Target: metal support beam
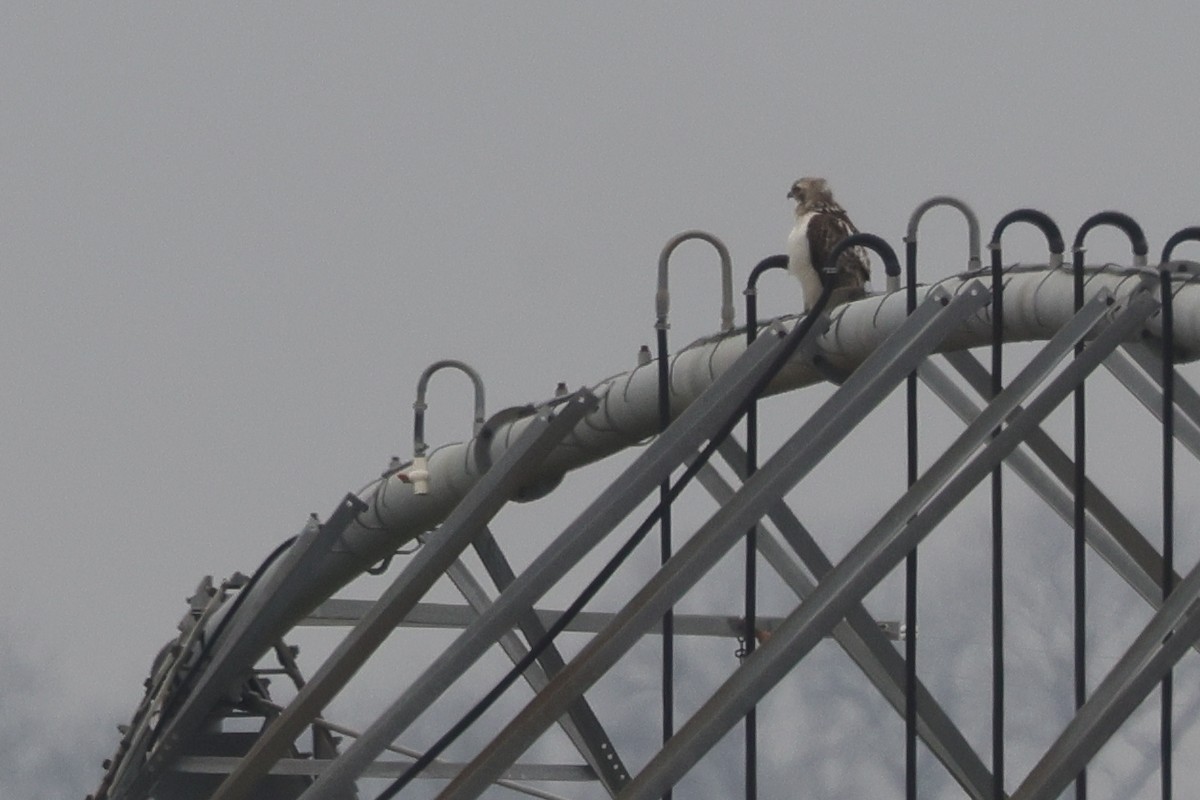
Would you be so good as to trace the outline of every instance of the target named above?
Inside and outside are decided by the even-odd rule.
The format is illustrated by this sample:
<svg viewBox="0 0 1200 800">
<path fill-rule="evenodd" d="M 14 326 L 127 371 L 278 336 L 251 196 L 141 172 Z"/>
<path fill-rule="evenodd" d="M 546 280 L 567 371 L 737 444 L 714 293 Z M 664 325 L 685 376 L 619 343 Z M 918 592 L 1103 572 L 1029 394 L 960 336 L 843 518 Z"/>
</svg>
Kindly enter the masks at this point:
<svg viewBox="0 0 1200 800">
<path fill-rule="evenodd" d="M 505 779 L 497 782 L 497 785 L 540 800 L 567 800 L 560 796 L 529 785 Z M 354 738 L 361 736 L 360 731 L 321 717 L 313 720 L 313 727 L 324 731 L 329 734 L 337 734 Z M 398 754 L 408 759 L 410 765 L 414 759 L 422 758 L 423 752 L 399 745 L 392 745 L 386 748 L 389 752 Z M 443 761 L 435 759 L 430 766 L 442 769 L 457 771 L 457 769 Z M 275 714 L 281 711 L 285 707 L 262 699 L 261 704 L 272 709 Z M 348 793 L 342 800 L 355 800 L 357 793 Z M 318 758 L 326 758 L 320 754 Z"/>
<path fill-rule="evenodd" d="M 677 467 L 696 452 L 701 443 L 727 431 L 749 397 L 770 379 L 802 342 L 796 337 L 803 334 L 799 327 L 785 338 L 776 331 L 761 337 L 704 392 L 681 413 L 676 422 L 650 444 L 632 464 L 558 536 L 467 630 L 462 633 L 369 727 L 303 796 L 301 800 L 335 800 L 346 786 L 468 669 L 504 631 L 512 628 L 531 605 L 609 533 Z M 613 778 L 624 782 L 628 776 L 623 773 Z"/>
<path fill-rule="evenodd" d="M 1034 800 L 1057 796 L 1108 740 L 1117 729 L 1144 700 L 1188 649 L 1193 646 L 1200 635 L 1200 617 L 1196 604 L 1200 597 L 1200 566 L 1196 566 L 1173 590 L 1171 594 L 1126 652 L 1097 687 L 1090 698 L 1012 796 L 1013 800 Z"/>
<path fill-rule="evenodd" d="M 477 618 L 478 612 L 469 605 L 442 603 L 419 603 L 398 626 L 404 628 L 465 629 Z M 738 616 L 703 614 L 676 614 L 676 633 L 684 636 L 734 639 L 743 633 Z M 346 599 L 335 599 L 322 604 L 304 624 L 314 626 L 352 626 L 367 612 L 374 601 Z M 568 633 L 597 633 L 616 616 L 611 612 L 580 612 L 563 630 Z M 548 627 L 563 614 L 563 609 L 534 609 L 533 613 L 543 627 Z M 781 621 L 781 617 L 759 616 L 760 628 L 768 631 Z M 661 632 L 652 628 L 651 634 Z"/>
<path fill-rule="evenodd" d="M 1162 421 L 1162 360 L 1160 355 L 1143 343 L 1128 343 L 1120 350 L 1113 353 L 1105 362 L 1105 366 L 1157 420 Z M 1200 396 L 1193 387 L 1177 375 L 1175 383 L 1175 399 L 1174 430 L 1176 438 L 1195 457 L 1200 459 Z"/>
<path fill-rule="evenodd" d="M 568 711 L 567 717 L 559 721 L 581 754 L 593 768 L 611 795 L 619 788 L 608 776 L 629 773 L 620 757 L 616 747 L 585 698 L 581 697 Z M 502 592 L 515 581 L 515 573 L 491 532 L 486 530 L 473 542 L 473 547 L 498 590 Z M 547 627 L 531 608 L 519 617 L 518 626 L 528 642 L 537 642 L 547 635 Z M 557 647 L 551 642 L 536 659 L 547 677 L 553 677 L 565 667 L 565 661 Z M 514 665 L 525 656 L 525 651 L 513 657 Z M 481 606 L 480 614 L 486 609 Z"/>
<path fill-rule="evenodd" d="M 232 607 L 212 635 L 213 643 L 208 665 L 184 699 L 180 708 L 166 721 L 155 742 L 151 745 L 144 763 L 138 765 L 132 753 L 126 759 L 128 781 L 124 786 L 121 774 L 114 782 L 113 795 L 139 798 L 147 793 L 189 740 L 199 731 L 218 703 L 238 686 L 247 664 L 256 660 L 266 633 L 276 628 L 282 615 L 286 614 L 307 580 L 320 569 L 321 563 L 363 507 L 362 501 L 348 494 L 323 526 L 313 519 L 280 558 L 275 569 L 266 574 L 260 582 L 247 585 L 232 603 L 240 613 L 234 615 Z"/>
<path fill-rule="evenodd" d="M 860 603 L 832 631 L 833 637 L 897 712 L 903 715 L 905 710 L 904 661 L 883 631 L 883 625 L 873 619 Z M 986 800 L 990 797 L 991 774 L 958 729 L 923 684 L 918 683 L 919 710 L 918 733 L 933 753 L 973 799 Z M 810 594 L 816 582 L 775 537 L 759 529 L 758 551 L 784 582 L 802 599 Z M 795 552 L 806 552 L 819 546 L 782 500 L 767 511 L 767 516 L 784 535 Z M 697 478 L 721 505 L 729 502 L 736 492 L 715 469 L 707 468 Z M 816 574 L 824 574 L 833 566 L 822 554 L 815 563 L 806 559 L 805 565 Z M 735 444 L 731 450 L 731 457 L 739 449 Z M 757 622 L 758 629 L 764 629 L 761 618 Z M 806 543 L 797 547 L 798 540 Z M 738 462 L 729 459 L 732 466 Z"/>
<path fill-rule="evenodd" d="M 1093 325 L 1080 325 L 1091 304 L 1066 325 L 990 405 L 928 469 L 785 621 L 784 625 L 720 687 L 626 788 L 621 800 L 650 800 L 678 781 L 739 719 L 837 624 L 856 603 L 906 556 L 998 463 L 1096 367 L 1103 358 L 1144 323 L 1158 304 L 1146 294 L 1133 298 L 1127 308 L 1017 416 L 993 439 L 991 434 Z M 967 460 L 986 441 L 976 456 Z M 1076 335 L 1063 335 L 1073 328 Z"/>
<path fill-rule="evenodd" d="M 595 778 L 601 780 L 610 795 L 615 795 L 617 787 L 600 777 L 614 761 L 622 773 L 626 772 L 613 743 L 606 733 L 585 698 L 581 698 L 558 723 L 580 754 L 591 767 Z M 494 602 L 490 596 L 459 559 L 447 571 L 447 575 L 467 600 L 476 616 L 485 612 Z M 554 656 L 541 659 L 524 671 L 523 676 L 535 693 L 542 690 L 554 674 L 561 670 L 563 662 L 557 648 L 553 648 Z M 510 630 L 500 635 L 498 643 L 515 665 L 528 655 L 528 649 L 515 632 Z M 479 541 L 475 542 L 476 550 L 489 552 L 490 572 L 504 576 L 507 564 L 490 533 L 485 530 L 481 538 L 492 544 L 481 547 Z M 544 629 L 536 615 L 531 613 L 522 617 L 520 626 L 528 641 L 537 641 L 540 636 L 529 635 Z M 511 577 L 506 581 L 502 579 L 497 583 L 511 583 Z"/>
<path fill-rule="evenodd" d="M 1088 542 L 1151 606 L 1159 607 L 1162 597 L 1162 557 L 1135 525 L 1110 501 L 1102 490 L 1089 480 L 1086 487 L 1087 510 L 1100 527 L 1088 526 Z M 1040 427 L 1034 427 L 1024 444 L 1049 471 L 1049 476 L 1017 451 L 1007 464 L 1028 476 L 1031 487 L 1062 515 L 1064 488 L 1072 485 L 1073 461 Z M 990 394 L 987 370 L 970 353 L 953 353 L 946 356 L 947 360 L 982 397 Z M 939 393 L 962 417 L 975 405 L 960 395 L 948 377 L 937 378 L 934 366 L 926 364 L 922 376 L 943 390 Z M 1119 351 L 1114 351 L 1105 361 L 1106 366 Z M 1071 501 L 1068 495 L 1066 502 L 1069 509 Z M 1069 510 L 1065 519 L 1071 519 Z"/>
<path fill-rule="evenodd" d="M 905 663 L 877 622 L 861 604 L 856 604 L 833 632 L 833 637 L 902 717 L 905 712 Z M 961 732 L 924 685 L 918 680 L 918 735 L 966 792 L 977 800 L 990 800 L 991 773 Z M 802 599 L 810 593 L 817 582 L 812 576 L 826 575 L 834 566 L 782 497 L 766 513 L 807 569 L 801 568 L 776 539 L 760 530 L 759 551 L 784 582 Z M 713 469 L 707 469 L 697 477 L 720 504 L 730 502 L 735 490 Z M 722 445 L 719 452 L 739 477 L 744 476 L 744 450 L 730 437 Z"/>
<path fill-rule="evenodd" d="M 265 730 L 239 766 L 213 795 L 210 800 L 232 800 L 249 797 L 256 783 L 266 774 L 272 764 L 284 755 L 291 743 L 343 687 L 425 593 L 520 486 L 530 468 L 546 456 L 594 405 L 594 398 L 583 389 L 553 415 L 543 414 L 532 422 L 515 445 L 476 483 L 447 519 L 437 535 L 416 554 L 367 615 L 350 632 L 287 707 Z"/>
<path fill-rule="evenodd" d="M 585 782 L 595 781 L 596 777 L 591 768 L 585 765 L 517 764 L 506 771 L 501 780 L 508 781 Z M 184 756 L 171 765 L 174 772 L 221 775 L 231 773 L 241 761 L 239 757 L 216 756 Z M 305 759 L 285 758 L 277 761 L 267 774 L 278 775 L 319 777 L 333 761 L 327 759 Z M 396 778 L 411 765 L 412 761 L 375 761 L 365 769 L 361 778 Z M 423 778 L 447 780 L 461 771 L 462 765 L 449 762 L 437 762 L 421 774 Z"/>
<path fill-rule="evenodd" d="M 884 342 L 744 486 L 697 531 L 619 613 L 613 624 L 594 638 L 544 692 L 538 695 L 462 772 L 440 796 L 457 800 L 478 797 L 490 783 L 560 716 L 573 699 L 590 687 L 641 637 L 646 630 L 722 557 L 776 500 L 825 457 L 827 453 L 951 332 L 988 302 L 988 292 L 979 284 L 953 299 L 936 292 L 910 316 L 891 338 Z"/>
</svg>

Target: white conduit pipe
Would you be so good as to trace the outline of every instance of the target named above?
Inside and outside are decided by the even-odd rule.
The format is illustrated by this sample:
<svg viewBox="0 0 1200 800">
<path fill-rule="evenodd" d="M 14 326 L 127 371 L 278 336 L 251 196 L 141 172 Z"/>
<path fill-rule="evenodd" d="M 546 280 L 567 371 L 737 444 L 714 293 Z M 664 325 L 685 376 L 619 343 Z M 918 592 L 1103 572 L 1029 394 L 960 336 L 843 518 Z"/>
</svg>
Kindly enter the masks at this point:
<svg viewBox="0 0 1200 800">
<path fill-rule="evenodd" d="M 276 610 L 282 626 L 263 644 L 262 651 L 337 590 L 417 536 L 436 528 L 478 479 L 528 426 L 533 406 L 522 415 L 501 412 L 470 442 L 445 445 L 428 454 L 429 493 L 415 496 L 412 485 L 400 479 L 404 466 L 369 484 L 358 496 L 369 506 L 342 534 L 339 545 L 306 580 L 307 585 L 295 608 Z M 658 429 L 656 368 L 652 362 L 604 380 L 592 388 L 600 406 L 577 426 L 542 464 L 523 496 L 527 500 L 551 490 L 566 472 L 598 460 L 654 435 Z M 1006 274 L 1005 317 L 1007 342 L 1045 340 L 1073 315 L 1073 288 L 1071 271 L 1043 266 L 1009 268 Z M 820 356 L 836 369 L 850 371 L 901 324 L 906 314 L 904 291 L 876 295 L 835 308 L 830 327 L 818 342 Z M 671 357 L 671 406 L 675 415 L 696 399 L 745 349 L 744 331 L 735 331 L 691 344 Z M 1176 351 L 1181 362 L 1200 357 L 1200 263 L 1175 262 L 1179 268 L 1175 284 Z M 1108 266 L 1088 268 L 1086 297 L 1105 289 L 1114 296 L 1113 313 L 1141 286 L 1157 294 L 1157 272 Z M 775 395 L 819 382 L 826 378 L 801 354 L 778 375 L 766 392 Z M 986 309 L 944 343 L 945 350 L 984 346 L 990 341 L 991 323 Z M 989 278 L 986 270 L 953 276 L 937 284 L 955 294 L 973 280 Z M 1157 315 L 1148 322 L 1146 335 L 1159 336 Z M 918 291 L 919 302 L 931 288 L 923 285 Z M 790 328 L 795 317 L 777 320 Z"/>
<path fill-rule="evenodd" d="M 238 650 L 257 649 L 253 661 L 319 604 L 370 567 L 420 535 L 437 527 L 479 478 L 528 426 L 534 407 L 522 413 L 500 412 L 469 442 L 446 445 L 428 453 L 429 493 L 420 496 L 400 477 L 407 465 L 389 471 L 358 494 L 368 507 L 348 526 L 331 552 L 303 576 L 285 577 L 305 582 L 291 608 L 281 608 L 268 597 L 255 598 L 255 585 L 261 585 L 287 558 L 264 566 L 253 585 L 243 590 L 244 612 L 258 614 L 271 610 L 256 628 L 261 641 Z M 553 488 L 566 471 L 584 466 L 654 435 L 658 431 L 657 370 L 652 362 L 604 380 L 591 389 L 600 403 L 542 463 L 523 496 L 535 498 Z M 1005 307 L 1005 341 L 1045 341 L 1074 314 L 1072 272 L 1043 266 L 1009 268 L 1006 272 Z M 835 369 L 848 372 L 864 360 L 906 317 L 904 291 L 895 291 L 865 298 L 834 309 L 829 330 L 818 340 L 818 355 Z M 692 402 L 745 350 L 745 332 L 733 331 L 690 345 L 671 357 L 671 409 L 675 416 Z M 1176 360 L 1190 361 L 1200 357 L 1200 263 L 1173 261 Z M 1107 290 L 1114 298 L 1113 313 L 1136 291 L 1159 292 L 1157 271 L 1106 266 L 1087 268 L 1086 297 Z M 777 377 L 765 393 L 777 394 L 820 382 L 826 377 L 801 353 Z M 992 326 L 987 308 L 942 344 L 945 351 L 988 345 Z M 989 283 L 987 270 L 952 276 L 937 284 L 953 294 L 976 279 Z M 222 627 L 229 612 L 243 603 L 226 603 L 208 622 L 210 632 Z M 1160 329 L 1157 314 L 1142 334 L 1157 338 Z M 213 660 L 202 666 L 202 672 L 230 667 Z M 775 321 L 791 327 L 796 317 Z M 931 287 L 918 288 L 919 302 Z"/>
<path fill-rule="evenodd" d="M 534 411 L 532 406 L 522 414 L 500 412 L 469 442 L 446 445 L 428 453 L 429 494 L 417 495 L 401 478 L 405 465 L 372 482 L 358 495 L 368 506 L 345 530 L 333 550 L 303 576 L 285 576 L 283 580 L 304 582 L 291 607 L 280 607 L 270 596 L 256 597 L 255 586 L 272 583 L 268 578 L 287 558 L 265 565 L 238 603 L 226 603 L 205 626 L 213 632 L 224 626 L 226 616 L 238 606 L 251 615 L 261 614 L 254 643 L 246 642 L 237 652 L 256 651 L 255 660 L 314 608 L 367 569 L 418 536 L 437 527 L 485 471 L 527 427 Z M 654 435 L 658 430 L 657 371 L 653 362 L 607 379 L 591 388 L 600 403 L 541 464 L 524 495 L 530 499 L 551 490 L 565 472 L 591 463 Z M 1073 315 L 1073 284 L 1070 270 L 1041 267 L 1014 267 L 1007 270 L 1005 297 L 1006 341 L 1045 340 Z M 906 315 L 904 291 L 875 295 L 834 309 L 830 329 L 818 340 L 818 355 L 835 369 L 850 371 L 900 325 Z M 695 400 L 746 349 L 744 332 L 735 331 L 692 344 L 671 357 L 671 406 L 675 415 Z M 1200 357 L 1200 263 L 1177 262 L 1174 299 L 1177 355 L 1182 362 Z M 1086 296 L 1105 290 L 1114 297 L 1113 313 L 1136 291 L 1159 292 L 1156 272 L 1104 267 L 1088 269 Z M 768 388 L 767 394 L 778 394 L 825 380 L 806 355 L 798 355 Z M 946 350 L 984 346 L 990 341 L 991 325 L 987 308 L 943 344 Z M 949 277 L 937 285 L 955 294 L 977 278 L 989 283 L 987 270 Z M 221 664 L 217 658 L 200 667 L 202 672 L 250 666 Z M 1147 324 L 1146 336 L 1159 336 L 1157 315 Z M 790 327 L 795 317 L 776 321 Z M 931 287 L 920 287 L 919 301 Z M 177 731 L 185 739 L 192 732 Z"/>
<path fill-rule="evenodd" d="M 429 495 L 414 496 L 412 487 L 394 474 L 371 483 L 359 495 L 371 507 L 343 537 L 346 547 L 357 555 L 355 572 L 384 558 L 397 547 L 436 526 L 460 500 L 490 462 L 494 462 L 528 424 L 528 416 L 486 427 L 480 439 L 443 446 L 429 453 Z M 654 362 L 608 378 L 592 388 L 601 403 L 544 462 L 526 496 L 537 498 L 553 487 L 565 472 L 589 464 L 653 435 L 657 430 L 657 377 Z M 1006 341 L 1047 340 L 1073 313 L 1073 289 L 1070 269 L 1041 266 L 1010 268 L 1006 273 L 1005 308 Z M 903 291 L 876 295 L 838 307 L 831 315 L 831 327 L 819 340 L 819 355 L 837 370 L 852 370 L 901 323 L 906 314 Z M 694 343 L 671 357 L 671 412 L 676 415 L 699 396 L 745 349 L 744 332 L 737 331 Z M 1200 353 L 1200 264 L 1180 261 L 1175 294 L 1176 344 L 1180 362 L 1194 360 Z M 1088 268 L 1086 297 L 1105 289 L 1115 297 L 1114 314 L 1147 277 L 1156 278 L 1157 272 L 1108 266 Z M 798 356 L 768 388 L 767 394 L 777 394 L 820 382 L 826 377 L 807 360 Z M 986 309 L 943 344 L 947 350 L 984 346 L 990 341 L 990 316 Z M 988 278 L 986 271 L 953 276 L 937 284 L 955 294 L 972 280 Z M 1157 314 L 1147 326 L 1147 336 L 1159 336 Z M 340 585 L 355 576 L 347 574 L 334 579 Z M 919 302 L 931 287 L 923 286 L 918 291 Z M 779 320 L 790 328 L 796 318 Z M 330 595 L 313 597 L 314 606 Z M 1148 290 L 1157 293 L 1158 288 L 1149 282 Z"/>
</svg>

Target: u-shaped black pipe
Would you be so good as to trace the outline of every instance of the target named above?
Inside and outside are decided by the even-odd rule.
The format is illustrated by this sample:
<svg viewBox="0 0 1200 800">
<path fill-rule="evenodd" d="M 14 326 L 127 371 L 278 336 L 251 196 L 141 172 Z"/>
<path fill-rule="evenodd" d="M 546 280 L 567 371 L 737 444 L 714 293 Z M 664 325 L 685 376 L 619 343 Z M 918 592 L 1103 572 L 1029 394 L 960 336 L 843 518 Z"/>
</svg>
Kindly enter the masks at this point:
<svg viewBox="0 0 1200 800">
<path fill-rule="evenodd" d="M 1063 237 L 1056 223 L 1046 213 L 1030 208 L 1021 208 L 1013 211 L 1003 217 L 997 224 L 994 229 L 990 246 L 994 252 L 998 251 L 1001 236 L 1005 229 L 1015 222 L 1026 222 L 1037 226 L 1047 239 L 1052 256 L 1057 255 L 1059 263 L 1065 248 Z"/>
<path fill-rule="evenodd" d="M 1002 472 L 999 466 L 993 471 L 991 485 L 992 515 L 992 629 L 993 675 L 992 764 L 994 797 L 1003 797 L 1004 755 L 1004 665 L 1003 632 L 1003 510 Z M 1025 208 L 1015 210 L 1004 216 L 995 226 L 989 247 L 992 252 L 991 266 L 992 280 L 992 397 L 998 395 L 1002 389 L 1003 294 L 1003 266 L 1000 239 L 1005 229 L 1015 222 L 1027 222 L 1039 228 L 1047 240 L 1051 254 L 1050 265 L 1051 269 L 1060 267 L 1065 246 L 1059 228 L 1048 215 L 1034 209 Z"/>
<path fill-rule="evenodd" d="M 843 253 L 852 247 L 864 247 L 873 251 L 883 259 L 885 268 L 885 273 L 888 277 L 897 278 L 901 275 L 901 265 L 893 248 L 883 239 L 875 234 L 865 233 L 855 233 L 844 239 L 835 246 L 828 256 L 826 263 L 817 265 L 823 274 L 824 282 L 829 281 L 826 286 L 832 285 L 832 279 L 836 276 L 838 260 Z M 823 292 L 822 299 L 827 301 L 827 293 Z M 815 308 L 813 313 L 819 313 Z"/>
<path fill-rule="evenodd" d="M 1077 710 L 1086 703 L 1086 629 L 1086 575 L 1086 397 L 1084 384 L 1080 383 L 1073 392 L 1074 441 L 1073 456 L 1073 584 L 1074 644 L 1074 705 Z M 1072 272 L 1074 309 L 1077 314 L 1084 305 L 1084 239 L 1093 229 L 1104 225 L 1117 227 L 1130 239 L 1135 267 L 1145 267 L 1147 259 L 1148 247 L 1143 230 L 1131 217 L 1121 212 L 1109 210 L 1094 214 L 1081 225 L 1074 238 Z M 1085 768 L 1076 777 L 1077 797 L 1087 797 L 1088 774 Z M 1075 347 L 1076 358 L 1082 353 L 1084 348 L 1082 342 Z"/>
<path fill-rule="evenodd" d="M 1076 235 L 1073 245 L 1073 249 L 1076 254 L 1082 256 L 1084 238 L 1094 228 L 1105 225 L 1116 227 L 1123 231 L 1130 240 L 1135 260 L 1135 266 L 1145 266 L 1148 252 L 1148 245 L 1143 231 L 1137 222 L 1127 215 L 1121 212 L 1109 210 L 1096 213 L 1082 224 Z"/>
<path fill-rule="evenodd" d="M 758 525 L 752 525 L 746 535 L 744 574 L 744 620 L 741 646 L 738 651 L 739 658 L 747 657 L 754 652 L 757 610 L 757 553 Z M 744 292 L 746 300 L 746 331 L 747 347 L 755 341 L 758 327 L 757 308 L 757 284 L 760 277 L 771 269 L 788 269 L 788 255 L 778 254 L 763 259 L 751 270 Z M 745 757 L 744 792 L 745 800 L 757 800 L 757 715 L 754 707 L 746 715 L 744 734 L 744 753 Z M 758 466 L 757 443 L 757 397 L 747 407 L 745 419 L 746 441 L 746 479 L 756 472 Z"/>
<path fill-rule="evenodd" d="M 757 289 L 757 283 L 762 274 L 768 270 L 773 269 L 786 269 L 788 265 L 788 256 L 784 254 L 776 254 L 763 259 L 752 269 L 748 279 L 745 294 L 749 296 L 754 294 Z"/>
<path fill-rule="evenodd" d="M 991 262 L 993 302 L 993 339 L 992 343 L 993 359 L 993 396 L 1001 391 L 1000 357 L 1003 334 L 1003 266 L 1000 240 L 1003 233 L 1012 223 L 1025 222 L 1035 225 L 1047 239 L 1051 256 L 1049 266 L 1053 269 L 1061 265 L 1065 246 L 1061 232 L 1056 223 L 1045 213 L 1034 209 L 1022 208 L 1008 213 L 995 226 L 989 247 L 992 252 Z"/>
<path fill-rule="evenodd" d="M 993 253 L 991 261 L 993 302 L 993 394 L 998 394 L 1002 387 L 1000 383 L 1000 348 L 1003 335 L 1003 267 L 1000 241 L 1003 233 L 1011 224 L 1018 222 L 1027 222 L 1039 228 L 1047 240 L 1051 254 L 1050 267 L 1055 268 L 1061 265 L 1065 247 L 1063 238 L 1057 225 L 1047 214 L 1034 209 L 1025 208 L 1015 210 L 1004 216 L 995 226 L 989 247 Z"/>
<path fill-rule="evenodd" d="M 1170 261 L 1175 247 L 1179 244 L 1185 241 L 1200 241 L 1200 226 L 1190 226 L 1182 229 L 1178 231 L 1169 238 L 1163 248 L 1161 262 L 1165 264 Z"/>
<path fill-rule="evenodd" d="M 917 646 L 916 633 L 918 626 L 918 549 L 914 548 L 906 557 L 905 572 L 905 616 L 904 620 L 905 700 L 905 800 L 915 800 L 918 796 L 918 769 Z M 959 211 L 966 220 L 968 228 L 968 271 L 976 271 L 981 267 L 980 228 L 977 216 L 965 202 L 951 196 L 941 195 L 930 198 L 918 206 L 911 214 L 905 236 L 906 308 L 908 315 L 915 311 L 917 303 L 917 279 L 918 227 L 925 214 L 935 207 L 948 206 Z M 914 370 L 906 379 L 906 420 L 907 482 L 910 487 L 917 481 L 919 468 L 917 374 Z"/>
<path fill-rule="evenodd" d="M 776 254 L 763 259 L 751 270 L 744 293 L 746 300 L 747 344 L 752 344 L 757 335 L 757 283 L 762 274 L 771 269 L 787 269 L 789 260 L 787 255 L 781 254 Z"/>
<path fill-rule="evenodd" d="M 1169 238 L 1164 246 L 1159 271 L 1162 308 L 1162 377 L 1163 395 L 1162 410 L 1163 504 L 1162 517 L 1163 539 L 1162 589 L 1164 601 L 1172 591 L 1174 579 L 1174 415 L 1175 352 L 1173 325 L 1173 293 L 1171 277 L 1171 260 L 1175 247 L 1185 241 L 1200 241 L 1200 226 L 1191 226 L 1179 230 Z M 1171 754 L 1173 737 L 1173 674 L 1168 672 L 1161 684 L 1160 737 L 1160 767 L 1164 796 L 1168 796 L 1172 787 L 1173 766 Z"/>
<path fill-rule="evenodd" d="M 1173 589 L 1175 544 L 1174 505 L 1175 484 L 1174 471 L 1175 357 L 1173 321 L 1173 291 L 1171 274 L 1170 257 L 1175 245 L 1186 240 L 1200 240 L 1200 227 L 1177 232 L 1165 247 L 1159 273 L 1161 306 L 1162 418 L 1162 595 L 1164 604 Z M 1161 681 L 1160 734 L 1160 774 L 1164 797 L 1170 797 L 1173 780 L 1172 744 L 1173 738 L 1173 671 L 1168 671 Z"/>
</svg>

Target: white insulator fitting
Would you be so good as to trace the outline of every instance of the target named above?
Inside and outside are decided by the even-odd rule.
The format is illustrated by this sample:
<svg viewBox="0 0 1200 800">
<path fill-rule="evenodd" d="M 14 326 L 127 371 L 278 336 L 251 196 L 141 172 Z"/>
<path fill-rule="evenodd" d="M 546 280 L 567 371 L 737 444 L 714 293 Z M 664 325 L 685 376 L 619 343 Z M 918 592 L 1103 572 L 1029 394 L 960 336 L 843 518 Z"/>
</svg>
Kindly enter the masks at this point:
<svg viewBox="0 0 1200 800">
<path fill-rule="evenodd" d="M 414 495 L 427 495 L 429 492 L 429 483 L 430 473 L 428 467 L 428 459 L 424 456 L 416 456 L 413 460 L 412 465 L 407 472 L 408 482 L 412 484 Z"/>
</svg>

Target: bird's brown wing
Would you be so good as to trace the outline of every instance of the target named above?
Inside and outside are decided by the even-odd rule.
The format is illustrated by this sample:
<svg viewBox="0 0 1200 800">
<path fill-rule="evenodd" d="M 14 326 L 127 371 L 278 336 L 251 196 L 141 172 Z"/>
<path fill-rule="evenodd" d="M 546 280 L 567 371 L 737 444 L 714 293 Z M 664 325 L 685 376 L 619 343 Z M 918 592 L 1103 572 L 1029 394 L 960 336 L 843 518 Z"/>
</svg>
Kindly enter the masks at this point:
<svg viewBox="0 0 1200 800">
<path fill-rule="evenodd" d="M 820 213 L 813 216 L 808 225 L 806 231 L 813 265 L 817 270 L 823 285 L 827 282 L 824 269 L 833 250 L 837 244 L 852 233 L 853 229 L 847 221 L 832 213 Z M 861 289 L 869 278 L 869 268 L 856 248 L 851 248 L 840 255 L 837 272 L 836 286 Z"/>
</svg>

